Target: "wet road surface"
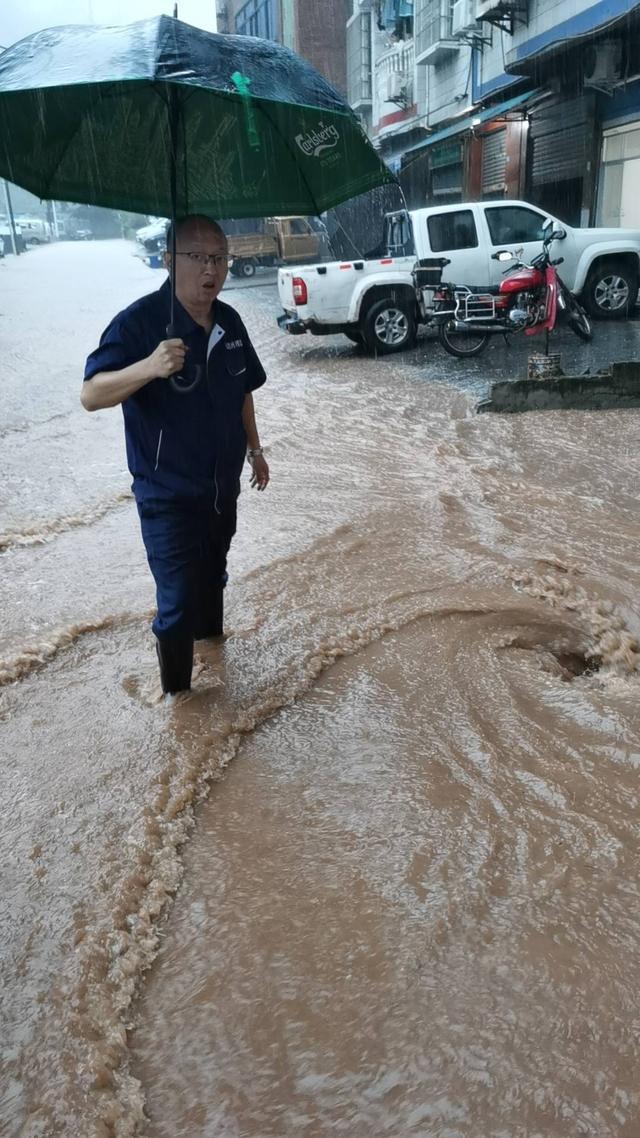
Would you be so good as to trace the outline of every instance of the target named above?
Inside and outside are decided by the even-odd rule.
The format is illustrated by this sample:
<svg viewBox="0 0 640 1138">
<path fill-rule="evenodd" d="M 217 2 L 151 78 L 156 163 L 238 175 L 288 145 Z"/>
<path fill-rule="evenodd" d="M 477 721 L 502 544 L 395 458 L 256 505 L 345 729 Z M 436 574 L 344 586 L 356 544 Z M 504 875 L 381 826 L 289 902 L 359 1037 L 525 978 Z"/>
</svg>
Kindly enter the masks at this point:
<svg viewBox="0 0 640 1138">
<path fill-rule="evenodd" d="M 0 265 L 0 309 L 3 314 L 0 691 L 2 745 L 2 1006 L 5 1082 L 0 1101 L 0 1129 L 8 1134 L 227 1138 L 334 1134 L 435 1138 L 630 1138 L 639 1132 L 637 987 L 640 981 L 637 829 L 640 716 L 638 709 L 638 411 L 473 417 L 491 379 L 524 373 L 527 351 L 497 345 L 470 366 L 450 359 L 428 338 L 403 357 L 372 361 L 342 337 L 287 339 L 277 330 L 274 285 L 256 280 L 224 291 L 247 324 L 270 375 L 256 408 L 274 479 L 265 496 L 243 490 L 228 598 L 229 641 L 201 654 L 192 698 L 169 708 L 155 702 L 156 670 L 149 624 L 153 595 L 129 494 L 119 411 L 85 415 L 77 402 L 83 359 L 116 309 L 161 282 L 122 242 L 45 247 Z M 561 332 L 557 347 L 578 371 L 638 355 L 638 323 L 598 327 L 591 347 Z"/>
</svg>

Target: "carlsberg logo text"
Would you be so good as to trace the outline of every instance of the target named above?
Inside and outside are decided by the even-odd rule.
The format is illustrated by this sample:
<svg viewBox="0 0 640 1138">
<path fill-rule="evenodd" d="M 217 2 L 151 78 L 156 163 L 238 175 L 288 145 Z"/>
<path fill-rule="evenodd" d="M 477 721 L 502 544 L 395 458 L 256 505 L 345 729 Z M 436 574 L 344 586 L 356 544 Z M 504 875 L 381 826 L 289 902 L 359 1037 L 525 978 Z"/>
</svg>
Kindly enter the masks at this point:
<svg viewBox="0 0 640 1138">
<path fill-rule="evenodd" d="M 303 153 L 308 156 L 318 157 L 323 152 L 336 146 L 339 140 L 339 133 L 336 127 L 332 125 L 326 127 L 320 122 L 318 129 L 309 131 L 305 134 L 300 134 L 295 137 L 295 141 Z"/>
</svg>

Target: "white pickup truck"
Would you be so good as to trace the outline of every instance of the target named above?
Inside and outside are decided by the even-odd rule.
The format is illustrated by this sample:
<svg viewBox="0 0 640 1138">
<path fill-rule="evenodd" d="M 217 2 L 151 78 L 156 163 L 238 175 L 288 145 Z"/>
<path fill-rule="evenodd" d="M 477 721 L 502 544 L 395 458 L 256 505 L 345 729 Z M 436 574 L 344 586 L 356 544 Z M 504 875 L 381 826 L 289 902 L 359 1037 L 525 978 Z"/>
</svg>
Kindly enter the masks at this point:
<svg viewBox="0 0 640 1138">
<path fill-rule="evenodd" d="M 494 255 L 502 250 L 514 251 L 527 263 L 540 252 L 545 219 L 550 215 L 523 201 L 486 201 L 386 214 L 382 248 L 362 259 L 284 268 L 278 272 L 278 290 L 284 313 L 277 322 L 292 335 L 307 332 L 317 335 L 341 333 L 379 354 L 404 350 L 415 342 L 419 316 L 412 273 L 417 259 L 442 257 L 449 260 L 443 279 L 477 287 L 498 286 L 505 267 Z M 640 231 L 609 228 L 573 228 L 554 218 L 565 235 L 557 249 L 563 260 L 561 278 L 592 315 L 610 319 L 626 316 L 636 303 L 640 278 Z"/>
</svg>

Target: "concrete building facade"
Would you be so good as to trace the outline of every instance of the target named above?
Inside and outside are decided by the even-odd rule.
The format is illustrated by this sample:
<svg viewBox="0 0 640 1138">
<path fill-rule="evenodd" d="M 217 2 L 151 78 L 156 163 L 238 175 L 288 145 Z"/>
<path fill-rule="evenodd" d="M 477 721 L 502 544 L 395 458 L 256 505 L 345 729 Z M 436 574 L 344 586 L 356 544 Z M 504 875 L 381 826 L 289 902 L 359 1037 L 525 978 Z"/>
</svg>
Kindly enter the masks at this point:
<svg viewBox="0 0 640 1138">
<path fill-rule="evenodd" d="M 640 3 L 630 0 L 412 0 L 354 0 L 347 26 L 347 79 L 349 99 L 386 163 L 398 174 L 410 206 L 493 197 L 525 197 L 574 224 L 602 223 L 640 226 Z"/>
</svg>

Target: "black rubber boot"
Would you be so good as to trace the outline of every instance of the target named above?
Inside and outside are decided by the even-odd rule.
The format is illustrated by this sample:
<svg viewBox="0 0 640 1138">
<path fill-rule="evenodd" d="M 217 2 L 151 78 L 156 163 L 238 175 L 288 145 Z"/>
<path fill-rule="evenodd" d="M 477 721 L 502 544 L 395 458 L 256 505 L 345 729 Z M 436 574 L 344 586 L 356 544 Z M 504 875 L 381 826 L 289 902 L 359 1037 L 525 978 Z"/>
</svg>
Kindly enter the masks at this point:
<svg viewBox="0 0 640 1138">
<path fill-rule="evenodd" d="M 219 638 L 223 636 L 224 600 L 224 586 L 209 591 L 201 607 L 195 631 L 195 640 Z"/>
<path fill-rule="evenodd" d="M 165 640 L 156 640 L 156 646 L 160 670 L 162 689 L 165 694 L 174 694 L 178 692 L 190 690 L 193 664 L 193 639 Z"/>
</svg>

